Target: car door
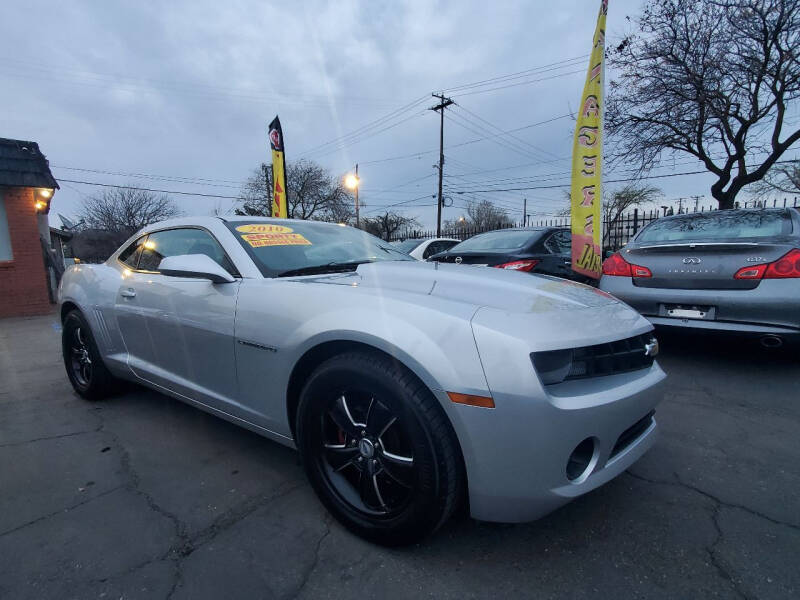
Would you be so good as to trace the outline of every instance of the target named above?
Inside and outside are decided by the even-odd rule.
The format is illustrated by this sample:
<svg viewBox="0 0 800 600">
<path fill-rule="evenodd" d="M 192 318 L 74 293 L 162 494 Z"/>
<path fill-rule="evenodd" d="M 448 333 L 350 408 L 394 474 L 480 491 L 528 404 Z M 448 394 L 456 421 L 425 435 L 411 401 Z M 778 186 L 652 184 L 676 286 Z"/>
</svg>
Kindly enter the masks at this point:
<svg viewBox="0 0 800 600">
<path fill-rule="evenodd" d="M 188 397 L 223 410 L 230 408 L 238 395 L 234 353 L 234 322 L 239 282 L 215 284 L 208 280 L 161 275 L 157 268 L 164 257 L 188 254 L 206 254 L 236 277 L 235 268 L 219 243 L 208 231 L 194 226 L 152 232 L 141 242 L 137 267 L 124 273 L 117 297 L 117 315 L 118 325 L 129 355 L 129 366 L 138 377 Z"/>
<path fill-rule="evenodd" d="M 556 230 L 549 234 L 544 241 L 544 247 L 547 253 L 543 258 L 543 265 L 541 270 L 553 275 L 566 278 L 572 277 L 574 274 L 571 268 L 571 236 L 569 231 L 565 230 Z"/>
</svg>

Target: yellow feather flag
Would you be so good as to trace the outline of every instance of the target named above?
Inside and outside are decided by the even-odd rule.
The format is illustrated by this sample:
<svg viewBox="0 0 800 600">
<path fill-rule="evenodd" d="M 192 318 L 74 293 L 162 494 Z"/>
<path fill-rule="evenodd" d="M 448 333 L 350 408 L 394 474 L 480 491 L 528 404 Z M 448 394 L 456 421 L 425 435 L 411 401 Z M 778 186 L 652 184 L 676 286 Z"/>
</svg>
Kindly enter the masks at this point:
<svg viewBox="0 0 800 600">
<path fill-rule="evenodd" d="M 605 76 L 604 65 L 605 31 L 608 0 L 602 0 L 595 30 L 588 72 L 578 112 L 573 147 L 571 181 L 571 230 L 572 236 L 571 253 L 573 270 L 589 277 L 600 278 L 602 259 L 602 162 L 604 83 Z"/>
<path fill-rule="evenodd" d="M 284 143 L 281 125 L 278 116 L 270 123 L 268 133 L 272 155 L 273 166 L 272 173 L 272 202 L 271 217 L 288 218 L 285 158 L 284 149 Z"/>
</svg>

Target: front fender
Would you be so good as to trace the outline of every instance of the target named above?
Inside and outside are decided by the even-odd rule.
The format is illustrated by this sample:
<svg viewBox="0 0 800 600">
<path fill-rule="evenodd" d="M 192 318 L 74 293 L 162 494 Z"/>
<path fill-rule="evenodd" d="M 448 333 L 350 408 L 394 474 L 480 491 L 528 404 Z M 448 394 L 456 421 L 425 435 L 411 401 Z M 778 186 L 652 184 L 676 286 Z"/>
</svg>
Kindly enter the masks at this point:
<svg viewBox="0 0 800 600">
<path fill-rule="evenodd" d="M 444 391 L 454 391 L 468 394 L 487 395 L 488 388 L 470 324 L 475 307 L 429 296 L 425 304 L 406 298 L 369 295 L 348 286 L 326 285 L 318 287 L 296 282 L 265 281 L 242 285 L 238 302 L 236 324 L 237 356 L 242 401 L 263 414 L 265 426 L 283 435 L 291 435 L 286 403 L 291 374 L 299 360 L 311 349 L 324 343 L 336 341 L 356 342 L 374 347 L 396 358 L 414 373 L 440 400 L 449 415 L 451 408 Z M 268 306 L 278 307 L 273 312 Z"/>
</svg>

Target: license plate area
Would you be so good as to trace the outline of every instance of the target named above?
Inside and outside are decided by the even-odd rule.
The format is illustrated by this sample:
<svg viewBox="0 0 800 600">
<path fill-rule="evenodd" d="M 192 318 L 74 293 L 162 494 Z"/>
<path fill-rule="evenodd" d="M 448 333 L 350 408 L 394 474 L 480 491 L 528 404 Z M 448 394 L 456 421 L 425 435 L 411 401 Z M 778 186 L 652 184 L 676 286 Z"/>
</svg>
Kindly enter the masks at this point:
<svg viewBox="0 0 800 600">
<path fill-rule="evenodd" d="M 712 306 L 686 305 L 665 304 L 661 306 L 661 316 L 686 320 L 688 319 L 701 320 L 715 320 L 716 307 Z"/>
</svg>

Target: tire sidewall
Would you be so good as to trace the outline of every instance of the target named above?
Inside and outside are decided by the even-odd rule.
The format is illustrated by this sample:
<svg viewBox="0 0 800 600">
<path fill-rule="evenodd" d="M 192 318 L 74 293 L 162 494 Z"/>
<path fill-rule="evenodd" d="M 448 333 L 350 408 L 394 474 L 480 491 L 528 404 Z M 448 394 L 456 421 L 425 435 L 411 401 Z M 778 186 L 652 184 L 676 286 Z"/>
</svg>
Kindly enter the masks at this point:
<svg viewBox="0 0 800 600">
<path fill-rule="evenodd" d="M 63 359 L 68 378 L 75 391 L 81 396 L 88 399 L 98 399 L 105 390 L 103 389 L 105 369 L 91 329 L 83 315 L 74 310 L 67 315 L 62 325 L 62 351 Z M 72 369 L 70 351 L 70 338 L 77 327 L 81 327 L 92 364 L 92 374 L 88 385 L 84 386 L 77 381 Z"/>
<path fill-rule="evenodd" d="M 441 515 L 440 501 L 441 485 L 438 464 L 438 447 L 418 409 L 416 395 L 406 386 L 400 384 L 381 369 L 366 367 L 375 361 L 356 355 L 344 355 L 328 360 L 313 373 L 302 390 L 297 419 L 297 440 L 306 473 L 313 487 L 327 508 L 346 526 L 359 535 L 376 542 L 390 545 L 403 544 L 423 537 L 438 525 Z M 372 518 L 346 503 L 332 487 L 320 466 L 321 445 L 318 434 L 311 429 L 319 425 L 319 417 L 336 395 L 349 388 L 367 389 L 396 415 L 411 443 L 417 474 L 415 492 L 409 506 L 396 516 L 389 518 Z"/>
</svg>

